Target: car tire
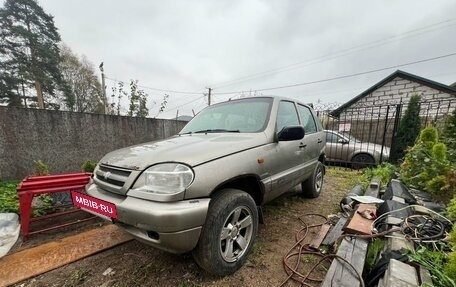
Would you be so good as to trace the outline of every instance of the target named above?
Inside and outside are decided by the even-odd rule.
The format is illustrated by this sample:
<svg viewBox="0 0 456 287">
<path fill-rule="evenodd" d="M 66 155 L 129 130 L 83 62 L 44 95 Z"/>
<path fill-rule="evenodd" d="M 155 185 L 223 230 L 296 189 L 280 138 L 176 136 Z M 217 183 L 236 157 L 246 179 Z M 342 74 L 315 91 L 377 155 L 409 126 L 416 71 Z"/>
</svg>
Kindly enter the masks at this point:
<svg viewBox="0 0 456 287">
<path fill-rule="evenodd" d="M 352 168 L 355 169 L 359 169 L 373 166 L 374 164 L 375 166 L 375 159 L 370 155 L 366 153 L 361 153 L 354 156 L 353 157 L 351 161 L 352 163 Z"/>
<path fill-rule="evenodd" d="M 217 193 L 211 200 L 207 217 L 197 246 L 193 252 L 193 256 L 198 265 L 208 273 L 221 276 L 225 276 L 233 273 L 243 266 L 252 249 L 258 228 L 258 211 L 254 200 L 248 193 L 235 189 L 224 189 Z"/>
<path fill-rule="evenodd" d="M 308 198 L 315 198 L 319 197 L 320 194 L 322 189 L 325 170 L 325 168 L 323 164 L 319 161 L 318 161 L 317 165 L 316 165 L 311 177 L 305 181 L 301 184 L 302 190 L 303 195 Z"/>
</svg>

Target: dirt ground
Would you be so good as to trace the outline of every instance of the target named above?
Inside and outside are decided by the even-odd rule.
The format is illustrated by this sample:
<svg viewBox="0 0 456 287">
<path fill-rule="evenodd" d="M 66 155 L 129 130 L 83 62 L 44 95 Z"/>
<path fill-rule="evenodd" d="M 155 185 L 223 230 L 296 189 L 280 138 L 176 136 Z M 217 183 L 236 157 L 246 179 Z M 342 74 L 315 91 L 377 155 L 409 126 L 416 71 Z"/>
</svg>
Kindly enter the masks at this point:
<svg viewBox="0 0 456 287">
<path fill-rule="evenodd" d="M 300 189 L 296 188 L 263 208 L 265 224 L 260 224 L 259 231 L 253 250 L 246 265 L 233 275 L 224 277 L 218 277 L 207 275 L 196 264 L 192 258 L 191 254 L 179 255 L 170 254 L 150 247 L 134 240 L 116 247 L 46 273 L 15 285 L 23 287 L 54 286 L 101 286 L 105 287 L 138 286 L 172 286 L 185 287 L 208 286 L 279 286 L 287 277 L 282 262 L 284 256 L 295 243 L 295 235 L 303 226 L 298 217 L 303 218 L 309 225 L 323 222 L 322 218 L 305 216 L 305 214 L 315 213 L 327 216 L 339 212 L 338 202 L 352 185 L 359 172 L 338 168 L 328 168 L 322 193 L 318 199 L 305 199 L 300 194 Z M 20 248 L 28 247 L 63 236 L 61 234 L 44 234 L 35 236 Z M 314 257 L 302 257 L 302 273 L 308 271 L 318 260 Z M 67 235 L 84 229 L 93 228 L 103 223 L 96 221 L 72 230 L 66 230 Z M 323 278 L 325 270 L 318 270 L 313 277 Z M 300 286 L 296 282 L 290 281 L 283 286 Z M 319 231 L 314 228 L 308 238 Z"/>
</svg>

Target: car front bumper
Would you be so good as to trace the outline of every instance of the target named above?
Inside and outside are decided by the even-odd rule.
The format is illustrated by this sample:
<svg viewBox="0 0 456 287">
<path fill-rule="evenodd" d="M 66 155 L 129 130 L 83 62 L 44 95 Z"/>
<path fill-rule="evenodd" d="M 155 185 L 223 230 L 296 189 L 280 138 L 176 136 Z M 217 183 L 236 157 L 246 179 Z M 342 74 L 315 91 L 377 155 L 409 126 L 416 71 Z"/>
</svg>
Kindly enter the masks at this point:
<svg viewBox="0 0 456 287">
<path fill-rule="evenodd" d="M 127 196 L 123 196 L 108 192 L 100 188 L 96 184 L 92 184 L 86 188 L 87 194 L 96 198 L 115 204 L 117 212 L 117 219 L 113 220 L 115 224 L 124 229 L 140 241 L 166 251 L 174 253 L 184 253 L 190 251 L 196 247 L 203 226 L 205 222 L 210 200 L 209 198 L 187 200 L 172 202 L 158 202 Z"/>
</svg>

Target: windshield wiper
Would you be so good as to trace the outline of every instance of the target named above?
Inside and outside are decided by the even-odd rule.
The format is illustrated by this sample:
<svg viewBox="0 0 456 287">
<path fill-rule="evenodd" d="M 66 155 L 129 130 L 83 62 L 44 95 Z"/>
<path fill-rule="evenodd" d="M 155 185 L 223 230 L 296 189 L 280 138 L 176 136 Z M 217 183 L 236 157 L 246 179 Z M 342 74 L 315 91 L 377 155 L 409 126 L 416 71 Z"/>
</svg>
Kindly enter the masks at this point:
<svg viewBox="0 0 456 287">
<path fill-rule="evenodd" d="M 188 131 L 190 132 L 180 133 L 178 134 L 179 136 L 182 135 L 192 134 L 194 132 Z"/>
<path fill-rule="evenodd" d="M 196 133 L 220 133 L 218 132 L 222 133 L 224 132 L 233 133 L 240 133 L 240 130 L 235 130 L 219 129 L 207 129 L 205 130 L 201 130 L 193 132 Z"/>
</svg>

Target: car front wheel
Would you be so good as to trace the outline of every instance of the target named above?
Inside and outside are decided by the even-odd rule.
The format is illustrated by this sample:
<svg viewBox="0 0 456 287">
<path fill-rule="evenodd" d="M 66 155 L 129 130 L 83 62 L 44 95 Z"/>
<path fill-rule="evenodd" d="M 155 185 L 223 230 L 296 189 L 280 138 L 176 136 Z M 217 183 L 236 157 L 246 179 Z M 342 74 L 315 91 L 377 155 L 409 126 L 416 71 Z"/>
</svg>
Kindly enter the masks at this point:
<svg viewBox="0 0 456 287">
<path fill-rule="evenodd" d="M 206 221 L 204 226 L 197 246 L 193 252 L 194 257 L 199 266 L 208 272 L 212 274 L 223 276 L 228 275 L 233 273 L 243 266 L 252 248 L 257 233 L 258 225 L 258 213 L 255 202 L 249 194 L 240 190 L 232 189 L 224 189 L 219 192 L 211 201 Z"/>
<path fill-rule="evenodd" d="M 324 165 L 320 162 L 318 162 L 313 172 L 312 176 L 301 184 L 302 188 L 302 192 L 305 197 L 312 198 L 317 198 L 320 194 L 322 189 L 325 170 L 325 169 Z"/>
</svg>

